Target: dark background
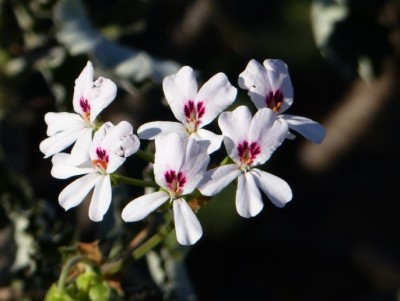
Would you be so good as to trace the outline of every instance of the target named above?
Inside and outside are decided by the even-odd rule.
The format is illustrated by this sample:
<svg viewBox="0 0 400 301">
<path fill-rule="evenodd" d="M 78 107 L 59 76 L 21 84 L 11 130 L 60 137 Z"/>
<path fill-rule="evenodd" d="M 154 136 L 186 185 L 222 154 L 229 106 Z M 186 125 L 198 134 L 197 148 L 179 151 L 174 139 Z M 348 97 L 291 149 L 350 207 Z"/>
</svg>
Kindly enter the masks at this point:
<svg viewBox="0 0 400 301">
<path fill-rule="evenodd" d="M 184 251 L 187 271 L 199 300 L 398 300 L 400 285 L 400 242 L 398 238 L 400 203 L 399 180 L 399 85 L 400 7 L 398 1 L 348 1 L 343 7 L 334 1 L 279 0 L 215 1 L 210 0 L 82 1 L 87 14 L 84 19 L 110 41 L 124 48 L 124 52 L 107 45 L 100 49 L 89 48 L 74 52 L 72 47 L 84 45 L 80 39 L 67 42 L 62 37 L 62 30 L 68 20 L 68 9 L 66 20 L 55 13 L 57 6 L 69 1 L 4 1 L 0 3 L 1 20 L 0 27 L 0 118 L 1 166 L 0 180 L 1 206 L 1 287 L 6 288 L 17 279 L 37 279 L 25 286 L 32 300 L 39 300 L 59 273 L 59 258 L 52 259 L 36 254 L 37 271 L 34 277 L 21 268 L 17 273 L 9 271 L 16 247 L 11 233 L 15 233 L 15 214 L 23 214 L 30 222 L 28 229 L 35 239 L 41 253 L 56 253 L 59 246 L 71 244 L 72 238 L 89 242 L 103 237 L 105 226 L 88 222 L 86 213 L 75 209 L 65 213 L 57 203 L 58 194 L 68 182 L 53 179 L 50 175 L 51 161 L 43 159 L 37 145 L 46 137 L 43 116 L 47 111 L 70 110 L 73 82 L 89 58 L 97 68 L 118 83 L 119 91 L 116 100 L 104 113 L 104 120 L 128 120 L 136 127 L 151 120 L 173 120 L 173 114 L 162 102 L 161 73 L 138 79 L 132 73 L 123 76 L 114 69 L 119 53 L 132 56 L 135 50 L 142 50 L 159 60 L 170 60 L 182 65 L 189 65 L 198 71 L 199 86 L 217 72 L 225 72 L 233 85 L 237 86 L 237 78 L 251 59 L 280 58 L 288 64 L 295 93 L 294 103 L 288 113 L 308 117 L 323 124 L 328 132 L 322 145 L 313 145 L 300 136 L 283 144 L 266 164 L 264 169 L 288 181 L 293 191 L 293 200 L 283 209 L 276 208 L 266 198 L 263 212 L 251 219 L 240 218 L 235 211 L 231 187 L 200 210 L 199 217 L 205 233 L 196 245 Z M 129 158 L 123 172 L 139 178 L 145 165 L 139 158 Z M 245 104 L 255 110 L 245 91 L 239 89 L 236 104 Z M 322 43 L 312 34 L 322 26 L 332 26 Z M 345 17 L 332 18 L 340 8 L 348 11 Z M 326 8 L 313 11 L 324 23 L 316 23 L 311 6 Z M 127 190 L 122 193 L 132 198 L 139 190 Z M 222 149 L 213 156 L 217 161 L 224 156 Z M 87 33 L 78 27 L 77 33 Z M 59 95 L 60 84 L 64 93 Z"/>
</svg>

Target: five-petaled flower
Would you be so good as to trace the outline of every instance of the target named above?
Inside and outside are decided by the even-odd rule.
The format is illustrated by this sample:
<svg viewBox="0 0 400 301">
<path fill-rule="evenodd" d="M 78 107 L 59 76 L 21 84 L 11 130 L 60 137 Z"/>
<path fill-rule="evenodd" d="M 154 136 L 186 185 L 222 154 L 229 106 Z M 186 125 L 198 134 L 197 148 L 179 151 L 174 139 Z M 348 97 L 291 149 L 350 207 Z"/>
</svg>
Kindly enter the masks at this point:
<svg viewBox="0 0 400 301">
<path fill-rule="evenodd" d="M 48 138 L 42 141 L 39 146 L 41 151 L 45 154 L 45 158 L 49 157 L 63 150 L 75 142 L 75 144 L 71 151 L 71 155 L 70 162 L 75 165 L 82 163 L 88 159 L 88 151 L 92 141 L 93 129 L 96 127 L 95 120 L 99 113 L 113 101 L 116 95 L 117 89 L 116 85 L 110 80 L 106 78 L 100 77 L 93 83 L 93 76 L 94 70 L 91 62 L 89 61 L 75 82 L 73 101 L 73 106 L 75 113 L 62 112 L 58 113 L 50 112 L 45 115 L 45 120 L 48 126 L 47 131 Z"/>
<path fill-rule="evenodd" d="M 183 196 L 192 193 L 202 178 L 205 172 L 209 162 L 209 156 L 205 148 L 197 143 L 194 139 L 187 139 L 174 133 L 168 135 L 155 138 L 156 149 L 154 165 L 155 182 L 163 189 L 159 191 L 141 196 L 128 203 L 122 212 L 122 217 L 124 221 L 129 222 L 141 220 L 168 200 L 172 203 L 177 239 L 180 244 L 185 245 L 190 245 L 195 243 L 202 235 L 202 228 L 194 212 L 189 206 Z"/>
<path fill-rule="evenodd" d="M 59 202 L 62 207 L 67 210 L 80 204 L 88 193 L 94 188 L 89 209 L 89 218 L 94 221 L 101 221 L 108 209 L 112 198 L 112 192 L 110 176 L 126 159 L 129 156 L 137 151 L 139 147 L 139 139 L 132 133 L 132 126 L 127 122 L 123 121 L 115 126 L 110 122 L 104 123 L 95 134 L 89 152 L 90 159 L 78 166 L 71 165 L 71 154 L 59 153 L 53 156 L 52 160 L 53 166 L 51 173 L 54 178 L 63 179 L 78 175 L 85 175 L 73 182 L 63 189 L 59 196 Z"/>
<path fill-rule="evenodd" d="M 219 125 L 222 131 L 224 138 L 224 143 L 228 154 L 235 164 L 229 164 L 207 171 L 198 188 L 203 195 L 210 196 L 216 195 L 231 182 L 238 177 L 238 182 L 236 194 L 236 207 L 239 214 L 244 217 L 251 217 L 257 215 L 263 207 L 263 203 L 259 188 L 263 191 L 276 206 L 282 207 L 292 199 L 292 193 L 290 187 L 285 181 L 269 173 L 260 170 L 254 167 L 266 162 L 274 151 L 285 139 L 288 129 L 287 123 L 283 120 L 277 117 L 273 111 L 267 108 L 261 109 L 252 117 L 248 108 L 244 106 L 240 106 L 232 112 L 225 112 L 220 115 L 219 120 Z"/>
<path fill-rule="evenodd" d="M 258 109 L 265 108 L 271 109 L 288 123 L 289 128 L 299 133 L 309 140 L 315 143 L 321 143 L 325 136 L 325 128 L 318 123 L 308 118 L 286 114 L 282 114 L 292 105 L 293 99 L 293 89 L 287 66 L 282 60 L 266 59 L 262 66 L 257 60 L 251 60 L 244 71 L 239 76 L 238 83 L 240 87 L 249 91 L 248 94 L 255 105 Z"/>
<path fill-rule="evenodd" d="M 180 122 L 165 122 L 159 121 L 147 123 L 138 128 L 138 134 L 140 139 L 153 139 L 159 136 L 166 135 L 170 133 L 177 133 L 184 137 L 189 137 L 194 139 L 207 148 L 209 154 L 215 151 L 220 147 L 222 140 L 222 136 L 202 128 L 210 123 L 225 109 L 236 99 L 237 89 L 232 86 L 225 74 L 221 73 L 216 74 L 203 85 L 198 92 L 196 77 L 192 68 L 185 66 L 180 69 L 176 74 L 166 77 L 163 82 L 163 88 L 166 99 L 175 117 Z"/>
</svg>

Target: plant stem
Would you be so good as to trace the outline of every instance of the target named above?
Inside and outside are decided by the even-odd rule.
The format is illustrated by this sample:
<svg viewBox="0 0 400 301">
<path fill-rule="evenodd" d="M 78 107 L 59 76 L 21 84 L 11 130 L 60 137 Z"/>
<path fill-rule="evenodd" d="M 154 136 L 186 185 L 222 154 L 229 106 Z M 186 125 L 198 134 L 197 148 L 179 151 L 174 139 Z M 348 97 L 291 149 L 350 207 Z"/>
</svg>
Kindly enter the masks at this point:
<svg viewBox="0 0 400 301">
<path fill-rule="evenodd" d="M 167 222 L 167 224 L 160 229 L 156 234 L 151 237 L 144 243 L 132 252 L 132 260 L 135 261 L 141 258 L 161 242 L 162 242 L 167 235 L 174 229 L 174 224 L 172 218 L 171 220 Z"/>
<path fill-rule="evenodd" d="M 232 160 L 229 156 L 227 156 L 221 161 L 220 166 L 223 166 L 234 162 Z"/>
<path fill-rule="evenodd" d="M 114 274 L 119 272 L 125 267 L 133 262 L 138 260 L 148 253 L 151 250 L 164 240 L 167 235 L 174 229 L 173 219 L 171 217 L 167 222 L 157 233 L 152 236 L 141 245 L 130 253 L 116 261 L 104 264 L 102 267 L 103 274 Z"/>
<path fill-rule="evenodd" d="M 71 258 L 66 262 L 61 271 L 60 276 L 58 283 L 58 287 L 62 292 L 64 289 L 66 280 L 69 272 L 73 266 L 84 258 L 84 256 L 80 255 L 76 255 Z"/>
<path fill-rule="evenodd" d="M 123 183 L 124 183 L 139 187 L 152 187 L 157 188 L 159 187 L 155 182 L 132 178 L 124 176 L 117 174 L 113 174 L 113 180 L 115 180 L 116 184 Z"/>
<path fill-rule="evenodd" d="M 136 155 L 141 158 L 148 162 L 154 163 L 154 155 L 152 154 L 139 149 L 135 154 Z"/>
</svg>

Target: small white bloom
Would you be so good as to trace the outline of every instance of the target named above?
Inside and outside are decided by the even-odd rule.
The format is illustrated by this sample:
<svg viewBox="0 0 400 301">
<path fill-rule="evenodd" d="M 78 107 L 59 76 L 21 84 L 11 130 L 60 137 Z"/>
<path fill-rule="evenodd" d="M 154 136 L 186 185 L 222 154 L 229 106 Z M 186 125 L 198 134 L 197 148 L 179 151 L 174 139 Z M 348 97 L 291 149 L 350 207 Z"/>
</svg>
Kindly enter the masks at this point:
<svg viewBox="0 0 400 301">
<path fill-rule="evenodd" d="M 277 117 L 272 110 L 265 108 L 260 110 L 252 117 L 248 108 L 244 106 L 240 106 L 232 112 L 225 112 L 220 115 L 219 120 L 219 125 L 222 131 L 224 138 L 224 142 L 228 155 L 236 163 L 226 165 L 207 171 L 198 188 L 203 195 L 210 196 L 216 195 L 231 182 L 238 177 L 238 183 L 236 195 L 236 207 L 239 215 L 247 218 L 257 215 L 263 207 L 262 199 L 259 188 L 267 195 L 274 205 L 282 207 L 292 199 L 292 193 L 290 187 L 285 181 L 269 173 L 253 168 L 256 166 L 265 163 L 270 157 L 277 147 L 279 147 L 284 140 L 288 130 L 287 122 Z"/>
<path fill-rule="evenodd" d="M 88 159 L 88 152 L 92 139 L 92 132 L 95 125 L 95 120 L 99 113 L 113 101 L 116 95 L 117 89 L 116 85 L 110 80 L 106 78 L 100 77 L 93 83 L 93 76 L 94 70 L 91 62 L 89 61 L 75 82 L 73 101 L 73 106 L 75 113 L 62 112 L 58 113 L 50 112 L 45 115 L 45 121 L 48 125 L 47 132 L 48 138 L 41 142 L 39 147 L 41 152 L 45 154 L 45 158 L 49 157 L 63 150 L 75 142 L 71 152 L 71 163 L 77 165 Z"/>
<path fill-rule="evenodd" d="M 78 166 L 71 165 L 71 154 L 59 153 L 53 156 L 52 160 L 53 166 L 51 173 L 54 178 L 63 179 L 78 175 L 85 175 L 67 186 L 59 195 L 59 202 L 62 207 L 67 210 L 80 204 L 88 193 L 94 188 L 89 209 L 89 218 L 94 221 L 101 221 L 104 215 L 107 211 L 111 202 L 112 194 L 110 175 L 125 161 L 127 157 L 134 153 L 138 150 L 140 144 L 139 139 L 132 133 L 132 127 L 128 122 L 122 121 L 116 126 L 109 122 L 103 124 L 95 134 L 89 152 L 90 159 Z"/>
<path fill-rule="evenodd" d="M 206 147 L 209 154 L 215 151 L 219 148 L 222 141 L 222 136 L 214 134 L 213 132 L 203 129 L 204 126 L 210 123 L 225 109 L 236 99 L 237 89 L 232 86 L 225 74 L 221 73 L 216 74 L 203 85 L 198 92 L 196 77 L 192 68 L 184 65 L 176 74 L 166 77 L 163 82 L 163 88 L 166 99 L 175 117 L 181 123 L 175 122 L 163 122 L 159 121 L 147 123 L 138 128 L 138 134 L 140 139 L 154 139 L 159 136 L 166 135 L 170 133 L 177 133 L 184 137 L 189 137 L 196 140 L 201 144 Z"/>
<path fill-rule="evenodd" d="M 122 217 L 124 221 L 129 222 L 138 221 L 144 218 L 168 200 L 172 202 L 177 239 L 180 244 L 185 245 L 190 245 L 195 243 L 202 235 L 202 228 L 194 212 L 189 206 L 183 196 L 189 194 L 195 189 L 205 173 L 209 160 L 209 156 L 204 148 L 193 139 L 187 139 L 177 134 L 173 133 L 166 136 L 160 136 L 155 139 L 156 151 L 155 156 L 154 169 L 155 181 L 163 190 L 138 197 L 129 203 L 122 211 Z"/>
<path fill-rule="evenodd" d="M 287 66 L 282 60 L 266 59 L 262 66 L 257 60 L 251 60 L 244 71 L 239 76 L 238 83 L 240 87 L 249 91 L 248 94 L 255 105 L 258 109 L 265 108 L 271 109 L 288 123 L 289 128 L 299 133 L 309 140 L 315 143 L 321 143 L 325 136 L 325 130 L 323 126 L 313 120 L 303 117 L 286 114 L 282 114 L 293 104 L 293 89 Z M 288 137 L 293 136 L 288 134 Z"/>
</svg>

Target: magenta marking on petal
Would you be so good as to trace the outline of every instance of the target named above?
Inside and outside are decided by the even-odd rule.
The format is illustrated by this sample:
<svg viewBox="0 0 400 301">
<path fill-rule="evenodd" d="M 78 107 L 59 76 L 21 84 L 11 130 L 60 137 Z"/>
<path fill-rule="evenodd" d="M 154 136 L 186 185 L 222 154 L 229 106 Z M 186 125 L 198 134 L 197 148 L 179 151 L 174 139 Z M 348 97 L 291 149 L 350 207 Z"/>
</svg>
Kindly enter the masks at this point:
<svg viewBox="0 0 400 301">
<path fill-rule="evenodd" d="M 99 167 L 105 170 L 106 168 L 107 170 L 107 165 L 109 161 L 109 156 L 106 151 L 100 148 L 96 148 L 96 152 L 97 158 L 91 161 L 94 167 Z"/>
<path fill-rule="evenodd" d="M 174 195 L 179 195 L 183 188 L 186 182 L 186 179 L 183 173 L 180 171 L 176 174 L 175 170 L 170 170 L 165 172 L 164 177 L 167 184 L 167 186 Z"/>
<path fill-rule="evenodd" d="M 201 118 L 202 118 L 205 112 L 205 108 L 203 102 L 202 103 L 201 101 L 197 103 L 197 112 L 199 120 Z"/>
<path fill-rule="evenodd" d="M 274 92 L 275 91 L 269 91 L 267 95 L 266 96 L 266 106 L 272 110 L 277 114 L 282 104 L 284 97 L 283 92 L 278 89 Z"/>
<path fill-rule="evenodd" d="M 80 105 L 83 111 L 83 112 L 88 113 L 86 112 L 90 112 L 90 105 L 87 99 L 83 98 L 83 95 L 80 99 Z"/>
<path fill-rule="evenodd" d="M 201 101 L 197 102 L 195 106 L 194 101 L 190 100 L 184 105 L 184 112 L 188 126 L 188 131 L 191 133 L 197 131 L 198 127 L 201 123 L 201 118 L 204 116 L 205 112 L 205 107 L 203 102 Z"/>
<path fill-rule="evenodd" d="M 237 147 L 239 157 L 242 164 L 246 166 L 250 166 L 258 155 L 261 153 L 261 149 L 258 143 L 257 142 L 253 142 L 249 144 L 247 141 L 242 141 L 244 142 L 239 143 Z"/>
<path fill-rule="evenodd" d="M 91 107 L 90 106 L 89 101 L 82 96 L 81 96 L 79 104 L 82 109 L 84 118 L 89 120 L 90 118 L 90 111 Z"/>
</svg>

